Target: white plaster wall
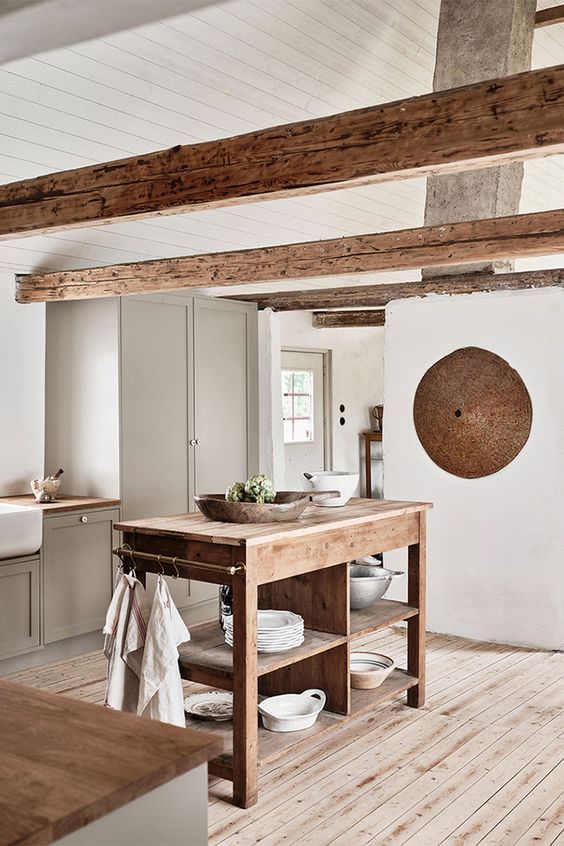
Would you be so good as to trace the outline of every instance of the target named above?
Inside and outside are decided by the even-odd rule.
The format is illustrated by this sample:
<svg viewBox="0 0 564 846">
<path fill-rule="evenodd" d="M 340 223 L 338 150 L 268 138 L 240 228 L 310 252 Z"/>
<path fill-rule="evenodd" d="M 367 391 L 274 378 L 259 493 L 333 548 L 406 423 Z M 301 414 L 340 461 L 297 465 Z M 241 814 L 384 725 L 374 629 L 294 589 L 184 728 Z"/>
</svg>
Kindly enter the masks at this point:
<svg viewBox="0 0 564 846">
<path fill-rule="evenodd" d="M 429 515 L 428 576 L 428 620 L 430 630 L 486 640 L 563 650 L 564 646 L 564 290 L 548 290 L 397 301 L 388 306 L 385 355 L 385 496 L 390 498 L 434 501 L 435 508 Z M 414 428 L 412 410 L 414 393 L 422 376 L 433 363 L 455 349 L 467 346 L 479 346 L 502 356 L 520 373 L 532 397 L 533 421 L 529 440 L 517 458 L 499 473 L 481 479 L 464 480 L 444 472 L 433 463 L 421 447 Z M 405 556 L 398 552 L 386 555 L 388 566 L 405 565 Z"/>
<path fill-rule="evenodd" d="M 281 347 L 330 350 L 332 354 L 332 379 L 331 392 L 332 411 L 333 469 L 358 471 L 360 460 L 359 432 L 369 428 L 369 406 L 383 402 L 383 372 L 384 328 L 313 329 L 311 323 L 311 312 L 286 312 L 274 316 L 279 322 L 279 339 Z M 345 406 L 345 426 L 339 426 L 339 406 L 342 402 Z M 276 379 L 272 386 L 280 393 L 280 363 L 278 362 Z M 278 451 L 282 441 L 280 434 Z"/>
<path fill-rule="evenodd" d="M 115 298 L 48 304 L 47 339 L 46 343 L 49 366 L 47 370 L 46 433 L 46 464 L 49 469 L 61 466 L 65 469 L 61 488 L 62 492 L 91 496 L 120 497 L 119 472 L 119 300 Z"/>
<path fill-rule="evenodd" d="M 12 274 L 0 274 L 0 496 L 13 495 L 30 492 L 29 481 L 43 475 L 44 438 L 45 359 L 45 307 L 41 304 L 25 305 L 17 304 L 14 299 L 14 278 Z"/>
</svg>

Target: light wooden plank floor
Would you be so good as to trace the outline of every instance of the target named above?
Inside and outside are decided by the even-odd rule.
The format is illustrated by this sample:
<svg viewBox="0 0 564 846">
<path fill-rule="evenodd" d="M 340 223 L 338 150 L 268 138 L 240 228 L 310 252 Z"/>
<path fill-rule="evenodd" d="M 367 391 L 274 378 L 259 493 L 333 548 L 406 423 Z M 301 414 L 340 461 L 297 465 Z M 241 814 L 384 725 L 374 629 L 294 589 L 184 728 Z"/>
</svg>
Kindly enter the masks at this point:
<svg viewBox="0 0 564 846">
<path fill-rule="evenodd" d="M 408 709 L 401 701 L 385 704 L 373 713 L 362 715 L 261 770 L 259 805 L 247 811 L 236 808 L 224 800 L 231 794 L 228 782 L 210 779 L 209 829 L 211 846 L 365 846 L 407 844 L 411 846 L 465 845 L 509 846 L 535 844 L 564 844 L 564 655 L 430 634 L 428 656 L 428 702 L 422 710 Z M 104 690 L 105 661 L 99 652 L 12 675 L 15 680 L 100 703 Z M 401 664 L 406 651 L 404 630 L 394 629 L 365 638 L 360 644 L 392 655 Z"/>
</svg>

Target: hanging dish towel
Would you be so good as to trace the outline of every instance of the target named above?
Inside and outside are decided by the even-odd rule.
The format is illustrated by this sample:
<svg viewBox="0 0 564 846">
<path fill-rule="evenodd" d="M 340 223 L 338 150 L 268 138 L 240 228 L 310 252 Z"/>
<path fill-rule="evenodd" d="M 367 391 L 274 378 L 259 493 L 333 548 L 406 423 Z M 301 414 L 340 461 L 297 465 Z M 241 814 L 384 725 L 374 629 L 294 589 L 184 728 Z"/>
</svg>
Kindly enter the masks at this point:
<svg viewBox="0 0 564 846">
<path fill-rule="evenodd" d="M 108 661 L 108 674 L 106 688 L 105 705 L 112 708 L 137 713 L 140 673 L 147 626 L 146 627 L 147 609 L 145 605 L 145 591 L 143 585 L 133 576 L 121 574 L 118 579 L 107 614 L 103 632 L 105 636 L 104 652 Z"/>
<path fill-rule="evenodd" d="M 190 634 L 171 598 L 168 586 L 163 578 L 159 575 L 148 624 L 141 671 L 138 710 L 138 714 L 161 721 L 184 727 L 185 721 L 182 684 L 178 662 L 179 655 L 178 646 L 190 639 Z"/>
</svg>

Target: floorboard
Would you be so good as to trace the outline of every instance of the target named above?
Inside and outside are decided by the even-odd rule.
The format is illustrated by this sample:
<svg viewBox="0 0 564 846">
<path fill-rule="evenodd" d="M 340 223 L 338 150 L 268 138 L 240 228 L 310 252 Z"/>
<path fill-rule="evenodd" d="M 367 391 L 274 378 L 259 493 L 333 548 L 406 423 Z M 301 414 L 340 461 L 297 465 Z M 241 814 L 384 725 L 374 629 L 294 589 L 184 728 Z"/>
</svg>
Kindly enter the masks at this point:
<svg viewBox="0 0 564 846">
<path fill-rule="evenodd" d="M 428 637 L 428 699 L 424 709 L 409 709 L 399 699 L 350 720 L 328 735 L 320 736 L 260 769 L 260 804 L 245 811 L 229 804 L 231 785 L 220 779 L 210 779 L 209 832 L 211 846 L 383 846 L 467 846 L 564 845 L 564 655 L 432 634 Z M 105 660 L 99 651 L 46 666 L 33 667 L 10 676 L 18 681 L 94 702 L 103 701 Z M 354 647 L 382 651 L 405 664 L 405 629 L 400 627 L 359 638 Z"/>
</svg>

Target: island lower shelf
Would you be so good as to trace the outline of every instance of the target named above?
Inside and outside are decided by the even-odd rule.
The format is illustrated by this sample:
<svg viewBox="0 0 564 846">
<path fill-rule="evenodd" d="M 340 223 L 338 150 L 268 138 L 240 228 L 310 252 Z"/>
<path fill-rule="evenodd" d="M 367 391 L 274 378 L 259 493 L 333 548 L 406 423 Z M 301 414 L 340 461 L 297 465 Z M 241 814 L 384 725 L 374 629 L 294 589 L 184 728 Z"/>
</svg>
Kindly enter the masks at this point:
<svg viewBox="0 0 564 846">
<path fill-rule="evenodd" d="M 351 714 L 341 715 L 324 710 L 310 729 L 294 732 L 271 732 L 260 725 L 258 733 L 258 766 L 272 762 L 292 748 L 307 743 L 340 726 L 347 721 L 388 701 L 394 699 L 418 683 L 418 679 L 402 669 L 395 669 L 379 688 L 368 690 L 351 690 Z M 189 718 L 186 725 L 191 728 L 202 728 L 221 737 L 226 751 L 220 757 L 210 762 L 210 773 L 229 779 L 232 766 L 232 723 L 203 723 Z"/>
</svg>

